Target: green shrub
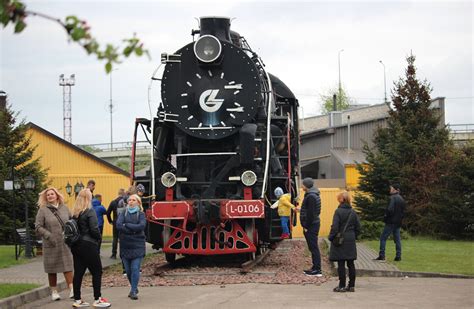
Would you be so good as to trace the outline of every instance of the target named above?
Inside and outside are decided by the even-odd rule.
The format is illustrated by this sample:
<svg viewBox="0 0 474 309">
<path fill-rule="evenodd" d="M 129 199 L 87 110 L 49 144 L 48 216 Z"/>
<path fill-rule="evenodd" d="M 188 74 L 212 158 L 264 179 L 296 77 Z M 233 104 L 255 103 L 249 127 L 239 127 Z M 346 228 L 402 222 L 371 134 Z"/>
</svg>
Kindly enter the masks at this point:
<svg viewBox="0 0 474 309">
<path fill-rule="evenodd" d="M 359 240 L 378 240 L 383 230 L 385 225 L 383 222 L 379 221 L 368 221 L 362 220 L 361 223 L 361 232 L 359 236 Z M 403 239 L 407 239 L 410 237 L 409 236 L 408 232 L 402 229 L 401 232 L 401 238 Z M 389 238 L 390 240 L 394 237 L 390 236 Z"/>
</svg>

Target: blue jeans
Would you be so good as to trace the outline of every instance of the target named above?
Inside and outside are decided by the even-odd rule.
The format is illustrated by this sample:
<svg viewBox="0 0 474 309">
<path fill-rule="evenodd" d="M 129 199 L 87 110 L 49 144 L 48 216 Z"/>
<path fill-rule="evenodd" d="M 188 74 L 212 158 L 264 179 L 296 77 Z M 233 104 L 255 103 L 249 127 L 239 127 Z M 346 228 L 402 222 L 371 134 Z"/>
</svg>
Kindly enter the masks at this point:
<svg viewBox="0 0 474 309">
<path fill-rule="evenodd" d="M 122 258 L 123 264 L 124 265 L 127 276 L 128 279 L 131 285 L 131 291 L 132 293 L 136 293 L 140 276 L 140 268 L 143 257 L 138 257 L 140 258 L 130 259 Z"/>
<path fill-rule="evenodd" d="M 396 257 L 400 257 L 401 259 L 401 244 L 400 227 L 397 227 L 393 224 L 385 224 L 384 230 L 383 231 L 380 237 L 380 249 L 379 256 L 381 257 L 385 257 L 385 253 L 386 241 L 390 235 L 391 234 L 393 234 L 394 241 L 396 246 Z"/>
<path fill-rule="evenodd" d="M 281 221 L 282 233 L 285 234 L 289 234 L 289 225 L 288 227 L 289 221 L 289 216 L 280 216 Z"/>
</svg>

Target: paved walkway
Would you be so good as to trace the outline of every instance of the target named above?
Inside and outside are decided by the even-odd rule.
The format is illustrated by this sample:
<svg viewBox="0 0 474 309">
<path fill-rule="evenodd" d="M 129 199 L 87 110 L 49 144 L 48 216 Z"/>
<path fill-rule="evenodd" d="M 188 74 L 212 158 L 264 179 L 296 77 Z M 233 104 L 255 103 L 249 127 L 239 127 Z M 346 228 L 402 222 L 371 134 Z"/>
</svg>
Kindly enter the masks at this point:
<svg viewBox="0 0 474 309">
<path fill-rule="evenodd" d="M 240 284 L 232 285 L 180 286 L 169 287 L 165 286 L 147 287 L 140 287 L 139 300 L 134 301 L 127 298 L 129 287 L 117 287 L 103 289 L 102 294 L 111 302 L 114 309 L 151 308 L 224 308 L 228 309 L 257 308 L 353 308 L 398 308 L 474 308 L 474 280 L 469 279 L 393 278 L 373 278 L 363 277 L 356 280 L 356 293 L 335 293 L 331 291 L 337 283 L 335 277 L 326 283 L 319 286 L 311 284 L 303 285 Z M 57 309 L 70 308 L 72 302 L 66 298 L 53 303 L 48 297 L 19 308 L 34 308 Z M 91 288 L 83 288 L 83 300 L 90 302 L 93 298 Z"/>
<path fill-rule="evenodd" d="M 25 264 L 13 266 L 8 268 L 0 269 L 0 283 L 31 283 L 43 285 L 48 285 L 48 281 L 47 276 L 44 271 L 43 262 L 43 256 L 35 257 L 31 262 Z M 111 253 L 111 246 L 112 245 L 105 243 L 101 251 L 101 257 L 103 268 L 115 264 L 120 263 L 120 259 L 110 259 Z M 58 274 L 58 284 L 64 281 L 64 277 L 62 274 Z M 152 252 L 151 245 L 147 244 L 147 252 Z"/>
<path fill-rule="evenodd" d="M 362 271 L 366 270 L 375 271 L 400 271 L 396 266 L 390 263 L 383 261 L 375 261 L 374 259 L 378 257 L 378 253 L 364 244 L 362 243 L 357 243 L 357 260 L 355 261 L 355 265 L 356 269 Z"/>
</svg>

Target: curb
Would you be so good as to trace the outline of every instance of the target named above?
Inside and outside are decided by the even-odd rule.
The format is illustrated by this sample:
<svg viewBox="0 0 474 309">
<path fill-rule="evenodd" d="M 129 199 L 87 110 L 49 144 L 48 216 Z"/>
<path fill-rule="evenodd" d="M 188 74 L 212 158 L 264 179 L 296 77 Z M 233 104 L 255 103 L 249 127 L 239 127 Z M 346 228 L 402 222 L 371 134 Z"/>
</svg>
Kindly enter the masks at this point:
<svg viewBox="0 0 474 309">
<path fill-rule="evenodd" d="M 49 286 L 45 285 L 35 289 L 21 293 L 22 294 L 13 295 L 4 299 L 0 300 L 0 308 L 13 309 L 31 302 L 50 296 L 50 290 Z M 65 280 L 58 283 L 57 287 L 59 292 L 65 290 L 67 287 Z"/>
<path fill-rule="evenodd" d="M 45 298 L 51 295 L 50 287 L 48 285 L 44 285 L 35 289 L 21 293 L 21 294 L 14 295 L 0 300 L 0 309 L 12 309 L 17 308 L 26 304 L 40 299 Z M 63 280 L 58 282 L 57 287 L 58 292 L 64 291 L 67 287 L 67 283 Z M 110 267 L 119 263 L 119 262 L 106 266 L 102 268 L 104 270 Z"/>
<path fill-rule="evenodd" d="M 401 271 L 380 270 L 360 269 L 356 269 L 356 275 L 361 277 L 365 276 L 370 277 L 392 277 L 399 278 L 403 277 L 412 278 L 439 278 L 462 279 L 474 279 L 474 276 L 468 275 L 457 274 L 437 273 L 423 272 Z M 336 275 L 337 273 L 337 262 L 330 262 L 331 268 Z M 324 237 L 324 240 L 329 249 L 330 243 L 328 239 Z"/>
</svg>

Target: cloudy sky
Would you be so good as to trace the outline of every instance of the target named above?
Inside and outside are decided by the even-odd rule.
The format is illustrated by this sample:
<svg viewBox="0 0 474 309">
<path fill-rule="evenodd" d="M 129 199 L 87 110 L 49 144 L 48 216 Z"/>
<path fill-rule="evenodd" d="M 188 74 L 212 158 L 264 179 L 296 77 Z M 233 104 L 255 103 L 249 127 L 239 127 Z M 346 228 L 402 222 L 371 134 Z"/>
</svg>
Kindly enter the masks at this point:
<svg viewBox="0 0 474 309">
<path fill-rule="evenodd" d="M 195 17 L 212 15 L 233 17 L 232 28 L 245 37 L 252 47 L 262 58 L 270 72 L 280 77 L 296 94 L 302 105 L 306 116 L 320 114 L 320 95 L 337 86 L 338 76 L 338 53 L 341 49 L 341 81 L 349 95 L 360 104 L 375 104 L 383 102 L 384 90 L 382 60 L 386 67 L 387 88 L 389 93 L 394 81 L 403 75 L 406 64 L 405 58 L 411 51 L 417 58 L 418 77 L 429 81 L 433 88 L 432 97 L 446 96 L 446 122 L 452 124 L 474 123 L 473 72 L 473 5 L 471 1 L 393 1 L 389 2 L 363 1 L 175 1 L 38 1 L 26 1 L 29 9 L 62 18 L 68 15 L 75 15 L 88 21 L 93 35 L 102 43 L 120 44 L 121 39 L 132 36 L 134 32 L 144 41 L 152 56 L 151 62 L 145 58 L 133 58 L 119 65 L 113 73 L 114 141 L 129 141 L 132 137 L 133 124 L 136 117 L 149 117 L 147 89 L 153 72 L 159 64 L 161 52 L 173 52 L 192 41 L 191 30 L 198 27 Z M 79 46 L 68 42 L 64 30 L 53 22 L 36 17 L 28 17 L 25 32 L 15 36 L 11 27 L 0 29 L 0 89 L 6 91 L 14 110 L 19 111 L 21 116 L 58 135 L 63 136 L 62 90 L 58 83 L 58 75 L 76 73 L 76 83 L 72 91 L 72 141 L 76 144 L 110 143 L 109 88 L 109 76 L 105 74 L 104 64 L 89 56 Z M 154 85 L 151 92 L 152 110 L 159 103 L 158 88 Z"/>
</svg>

